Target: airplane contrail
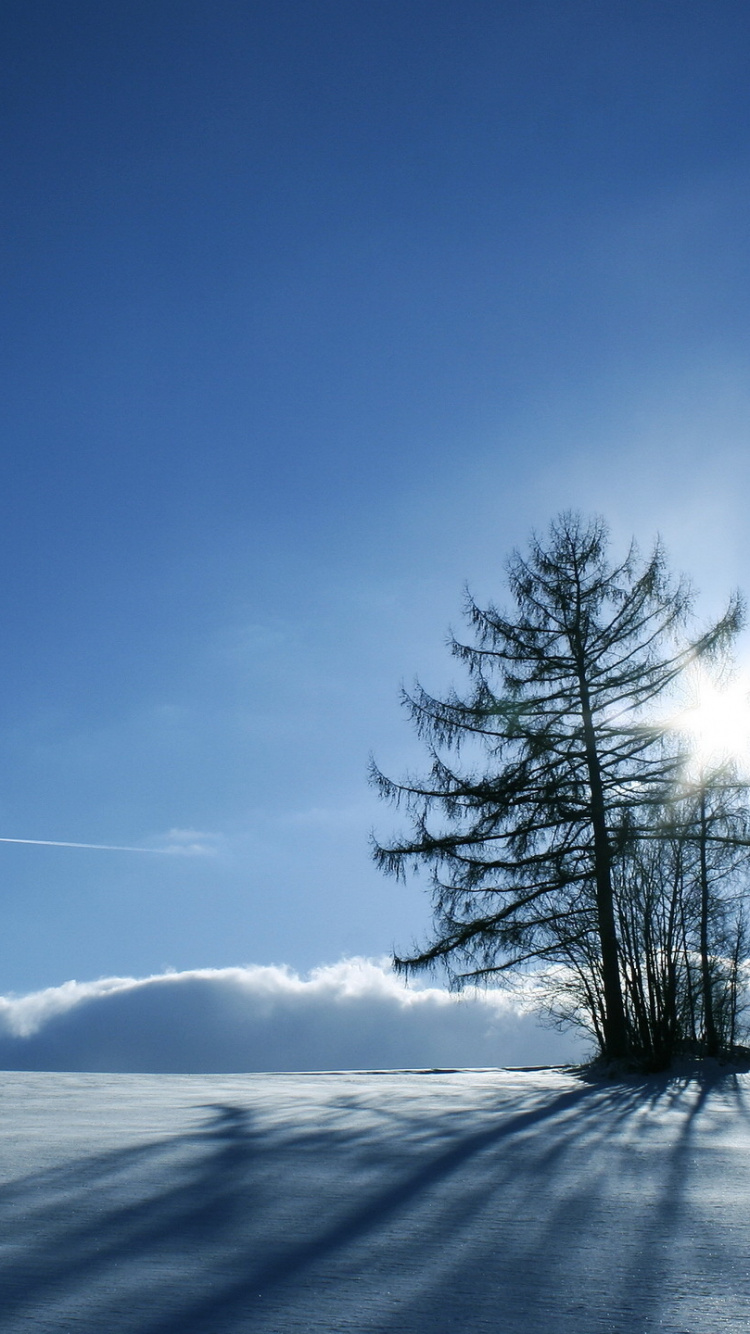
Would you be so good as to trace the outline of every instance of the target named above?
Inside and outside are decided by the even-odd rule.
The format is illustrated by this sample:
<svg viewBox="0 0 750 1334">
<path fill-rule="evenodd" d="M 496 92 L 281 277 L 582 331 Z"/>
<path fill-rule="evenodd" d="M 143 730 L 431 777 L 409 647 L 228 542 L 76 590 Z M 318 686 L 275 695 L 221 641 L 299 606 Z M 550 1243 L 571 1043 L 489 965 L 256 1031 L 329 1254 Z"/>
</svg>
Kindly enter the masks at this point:
<svg viewBox="0 0 750 1334">
<path fill-rule="evenodd" d="M 100 850 L 132 852 L 165 854 L 167 849 L 160 848 L 149 848 L 132 846 L 102 845 L 88 843 L 4 837 L 0 837 L 0 842 L 19 844 L 28 844 L 46 846 L 77 848 Z"/>
</svg>

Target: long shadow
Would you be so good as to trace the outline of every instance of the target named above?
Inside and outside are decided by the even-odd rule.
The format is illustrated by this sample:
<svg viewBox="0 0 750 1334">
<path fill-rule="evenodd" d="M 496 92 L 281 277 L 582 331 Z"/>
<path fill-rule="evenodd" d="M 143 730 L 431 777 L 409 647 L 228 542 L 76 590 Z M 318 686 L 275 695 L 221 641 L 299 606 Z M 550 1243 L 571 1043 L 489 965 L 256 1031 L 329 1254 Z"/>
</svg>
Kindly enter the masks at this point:
<svg viewBox="0 0 750 1334">
<path fill-rule="evenodd" d="M 411 1301 L 399 1304 L 397 1312 L 372 1326 L 380 1334 L 422 1331 L 438 1334 L 455 1329 L 508 1334 L 534 1334 L 538 1331 L 610 1331 L 614 1334 L 640 1334 L 665 1329 L 682 1334 L 715 1334 L 717 1325 L 662 1322 L 666 1278 L 670 1269 L 672 1244 L 683 1226 L 683 1204 L 694 1151 L 694 1133 L 711 1093 L 721 1088 L 735 1092 L 736 1109 L 748 1116 L 734 1075 L 695 1080 L 653 1077 L 629 1084 L 635 1100 L 623 1089 L 607 1107 L 587 1109 L 588 1130 L 581 1125 L 586 1158 L 578 1185 L 567 1162 L 562 1194 L 556 1191 L 555 1162 L 562 1146 L 558 1140 L 541 1154 L 534 1151 L 517 1166 L 527 1184 L 547 1168 L 548 1196 L 541 1201 L 544 1225 L 534 1228 L 528 1222 L 536 1201 L 528 1196 L 523 1241 L 501 1232 L 502 1246 L 492 1234 L 493 1212 L 507 1184 L 498 1180 L 491 1210 L 479 1208 L 472 1222 L 475 1234 L 487 1233 L 486 1243 L 472 1243 L 468 1267 L 449 1247 L 437 1277 L 421 1284 Z M 617 1159 L 607 1145 L 633 1112 L 648 1112 L 656 1125 L 671 1111 L 680 1115 L 679 1132 L 666 1143 L 655 1199 L 636 1204 L 629 1219 L 612 1214 L 612 1171 Z M 745 1333 L 747 1311 L 738 1310 L 736 1320 L 719 1327 Z M 690 1283 L 697 1275 L 685 1274 L 683 1296 L 690 1303 Z M 623 1136 L 618 1150 L 621 1157 L 635 1151 Z M 591 1134 L 592 1114 L 600 1123 L 600 1135 Z M 611 1252 L 619 1250 L 618 1264 L 610 1268 Z"/>
<path fill-rule="evenodd" d="M 341 1125 L 258 1131 L 247 1107 L 214 1105 L 206 1128 L 93 1158 L 16 1183 L 7 1204 L 30 1204 L 37 1241 L 0 1273 L 0 1328 L 37 1328 L 28 1299 L 38 1314 L 83 1292 L 96 1294 L 97 1284 L 131 1266 L 166 1257 L 166 1270 L 157 1267 L 151 1319 L 113 1306 L 111 1291 L 87 1325 L 86 1309 L 79 1311 L 75 1327 L 93 1333 L 137 1330 L 139 1334 L 217 1334 L 221 1331 L 285 1327 L 282 1321 L 269 1327 L 257 1306 L 258 1294 L 284 1304 L 320 1275 L 354 1262 L 391 1227 L 408 1234 L 406 1266 L 418 1267 L 421 1255 L 449 1255 L 508 1190 L 526 1186 L 540 1192 L 540 1219 L 533 1243 L 544 1250 L 565 1225 L 581 1234 L 594 1215 L 608 1163 L 597 1166 L 596 1153 L 637 1108 L 666 1106 L 685 1096 L 685 1084 L 650 1080 L 638 1086 L 578 1084 L 550 1097 L 535 1091 L 537 1103 L 512 1115 L 499 1107 L 497 1121 L 466 1133 L 456 1129 L 460 1113 L 448 1108 L 421 1121 L 427 1137 L 419 1137 L 420 1115 L 397 1117 L 389 1131 L 356 1128 L 343 1105 Z M 630 1277 L 639 1272 L 644 1312 L 658 1308 L 660 1271 L 657 1253 L 676 1227 L 687 1172 L 691 1131 L 711 1091 L 706 1085 L 689 1106 L 679 1137 L 673 1145 L 660 1204 L 636 1248 Z M 329 1186 L 340 1151 L 342 1171 L 351 1168 L 350 1156 L 369 1170 L 357 1205 L 345 1181 L 332 1213 L 328 1201 L 307 1196 L 295 1201 L 296 1237 L 273 1230 L 274 1172 L 306 1171 L 317 1162 Z M 440 1279 L 392 1318 L 384 1311 L 369 1328 L 385 1331 L 443 1330 L 441 1306 L 449 1297 Z M 592 1165 L 585 1182 L 571 1191 L 564 1158 L 589 1147 Z M 534 1250 L 515 1255 L 521 1278 L 536 1263 Z M 425 1206 L 435 1213 L 414 1230 L 410 1213 Z M 175 1272 L 190 1271 L 191 1256 L 196 1263 L 181 1292 L 173 1286 Z M 384 1185 L 379 1147 L 396 1179 Z M 84 1192 L 79 1222 L 71 1215 L 70 1202 Z M 450 1181 L 457 1183 L 447 1209 L 443 1197 Z M 470 1190 L 462 1187 L 462 1173 L 472 1171 Z M 122 1189 L 137 1195 L 123 1204 Z M 435 1152 L 436 1132 L 446 1137 Z M 494 1331 L 495 1323 L 476 1325 Z"/>
<path fill-rule="evenodd" d="M 469 1159 L 500 1142 L 571 1110 L 591 1096 L 587 1089 L 579 1088 L 559 1095 L 548 1104 L 513 1116 L 499 1125 L 473 1133 L 421 1165 L 398 1182 L 379 1192 L 315 1237 L 281 1251 L 226 1288 L 221 1297 L 215 1295 L 180 1314 L 155 1321 L 144 1328 L 143 1334 L 193 1334 L 215 1328 L 215 1321 L 247 1309 L 248 1302 L 260 1292 L 267 1295 L 280 1284 L 292 1284 L 304 1272 L 332 1253 L 359 1243 L 364 1235 L 377 1231 L 397 1213 L 413 1204 L 415 1197 L 429 1190 L 465 1164 Z"/>
<path fill-rule="evenodd" d="M 688 1091 L 694 1094 L 685 1111 L 679 1132 L 665 1158 L 663 1176 L 658 1197 L 649 1207 L 634 1245 L 630 1267 L 623 1280 L 623 1289 L 630 1292 L 637 1285 L 640 1297 L 640 1306 L 651 1319 L 656 1319 L 664 1301 L 665 1281 L 672 1263 L 675 1240 L 682 1229 L 687 1212 L 687 1197 L 699 1118 L 707 1109 L 710 1096 L 716 1092 L 733 1093 L 737 1111 L 747 1116 L 736 1075 L 719 1070 L 714 1072 L 696 1072 L 691 1081 L 682 1081 L 683 1100 Z M 687 1288 L 695 1275 L 688 1272 L 684 1276 Z M 738 1311 L 738 1328 L 744 1327 L 742 1316 Z"/>
<path fill-rule="evenodd" d="M 266 1200 L 253 1193 L 253 1172 L 260 1147 L 244 1108 L 218 1107 L 204 1131 L 105 1154 L 15 1183 L 9 1204 L 29 1203 L 35 1243 L 0 1273 L 0 1295 L 3 1325 L 32 1298 L 36 1303 L 95 1283 L 97 1276 L 166 1245 L 182 1249 L 201 1239 L 216 1249 L 224 1242 L 232 1252 L 235 1228 L 250 1211 L 261 1211 Z M 366 1198 L 362 1205 L 314 1237 L 253 1264 L 250 1254 L 232 1268 L 247 1266 L 246 1275 L 176 1317 L 159 1318 L 142 1329 L 190 1331 L 204 1326 L 215 1330 L 215 1321 L 243 1307 L 249 1293 L 287 1283 L 327 1254 L 342 1249 L 373 1230 L 474 1155 L 498 1141 L 571 1109 L 591 1096 L 588 1090 L 575 1088 L 552 1101 L 456 1141 L 390 1187 Z M 111 1180 L 147 1174 L 156 1181 L 167 1162 L 169 1186 L 124 1206 L 115 1190 L 113 1208 L 79 1209 L 70 1206 L 80 1194 L 108 1197 Z M 304 1131 L 288 1138 L 285 1147 L 309 1157 L 322 1147 L 330 1151 L 331 1133 Z M 200 1156 L 180 1170 L 179 1150 L 200 1145 Z M 335 1132 L 337 1147 L 352 1136 Z"/>
<path fill-rule="evenodd" d="M 37 1303 L 55 1292 L 91 1283 L 98 1275 L 138 1255 L 145 1255 L 171 1235 L 183 1245 L 202 1238 L 219 1238 L 231 1230 L 245 1201 L 239 1197 L 236 1187 L 257 1147 L 248 1109 L 216 1105 L 208 1128 L 98 1155 L 17 1180 L 4 1189 L 0 1202 L 18 1220 L 19 1205 L 24 1204 L 33 1242 L 21 1254 L 15 1247 L 9 1264 L 0 1267 L 0 1329 L 4 1328 L 11 1314 L 27 1305 L 31 1295 Z M 131 1203 L 121 1204 L 122 1187 L 147 1195 Z M 199 1145 L 200 1157 L 180 1163 L 180 1153 Z M 78 1200 L 93 1195 L 97 1208 L 79 1209 Z M 157 1190 L 160 1176 L 165 1170 L 172 1185 Z M 15 1223 L 16 1240 L 21 1220 Z"/>
</svg>

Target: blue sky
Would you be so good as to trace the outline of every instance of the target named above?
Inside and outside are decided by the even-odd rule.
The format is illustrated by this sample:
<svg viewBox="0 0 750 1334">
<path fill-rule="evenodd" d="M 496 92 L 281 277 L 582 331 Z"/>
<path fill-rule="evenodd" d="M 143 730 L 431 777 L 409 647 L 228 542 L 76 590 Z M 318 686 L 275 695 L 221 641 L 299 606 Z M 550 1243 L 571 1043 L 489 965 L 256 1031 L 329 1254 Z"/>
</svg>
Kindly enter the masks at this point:
<svg viewBox="0 0 750 1334">
<path fill-rule="evenodd" d="M 368 751 L 395 775 L 420 758 L 397 704 L 398 683 L 417 674 L 432 688 L 452 679 L 444 634 L 459 623 L 462 584 L 499 601 L 507 552 L 567 505 L 604 513 L 618 543 L 663 533 L 675 565 L 696 577 L 704 616 L 749 575 L 750 404 L 748 266 L 750 13 L 745 3 L 420 0 L 36 2 L 2 6 L 3 472 L 0 531 L 0 836 L 206 851 L 135 854 L 2 843 L 1 989 L 52 987 L 67 979 L 280 962 L 301 969 L 408 945 L 429 921 L 422 890 L 385 882 L 368 863 L 368 829 L 393 827 L 365 784 Z"/>
</svg>

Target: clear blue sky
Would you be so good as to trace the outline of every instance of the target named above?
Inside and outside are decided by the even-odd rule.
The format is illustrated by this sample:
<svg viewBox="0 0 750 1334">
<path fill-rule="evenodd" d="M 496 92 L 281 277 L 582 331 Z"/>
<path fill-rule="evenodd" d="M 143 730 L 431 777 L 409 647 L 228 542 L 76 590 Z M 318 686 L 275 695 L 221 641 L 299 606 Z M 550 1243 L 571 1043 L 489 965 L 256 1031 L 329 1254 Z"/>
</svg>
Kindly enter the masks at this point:
<svg viewBox="0 0 750 1334">
<path fill-rule="evenodd" d="M 604 513 L 618 542 L 663 533 L 676 564 L 696 577 L 708 613 L 733 584 L 750 586 L 749 332 L 750 7 L 743 2 L 676 0 L 263 0 L 9 0 L 2 6 L 2 190 L 3 484 L 0 488 L 0 836 L 156 847 L 202 840 L 212 853 L 152 855 L 1 844 L 0 988 L 20 990 L 106 974 L 283 961 L 299 968 L 407 945 L 429 920 L 423 892 L 382 881 L 368 862 L 367 831 L 393 827 L 364 782 L 369 749 L 396 775 L 420 757 L 396 702 L 400 680 L 447 683 L 446 628 L 459 625 L 462 584 L 500 600 L 507 551 L 566 505 Z"/>
</svg>

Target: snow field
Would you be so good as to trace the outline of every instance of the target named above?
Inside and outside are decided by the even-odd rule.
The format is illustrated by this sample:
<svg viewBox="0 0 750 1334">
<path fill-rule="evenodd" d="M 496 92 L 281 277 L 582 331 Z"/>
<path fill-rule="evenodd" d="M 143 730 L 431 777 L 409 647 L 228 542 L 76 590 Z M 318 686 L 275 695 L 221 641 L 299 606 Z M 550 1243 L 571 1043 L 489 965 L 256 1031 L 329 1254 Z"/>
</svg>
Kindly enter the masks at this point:
<svg viewBox="0 0 750 1334">
<path fill-rule="evenodd" d="M 586 1084 L 569 1071 L 357 1072 L 311 1075 L 160 1076 L 10 1073 L 0 1075 L 4 1131 L 0 1145 L 0 1330 L 7 1334 L 216 1334 L 362 1331 L 371 1334 L 719 1334 L 750 1329 L 750 1076 L 728 1074 L 710 1081 L 655 1078 L 630 1085 Z"/>
</svg>

